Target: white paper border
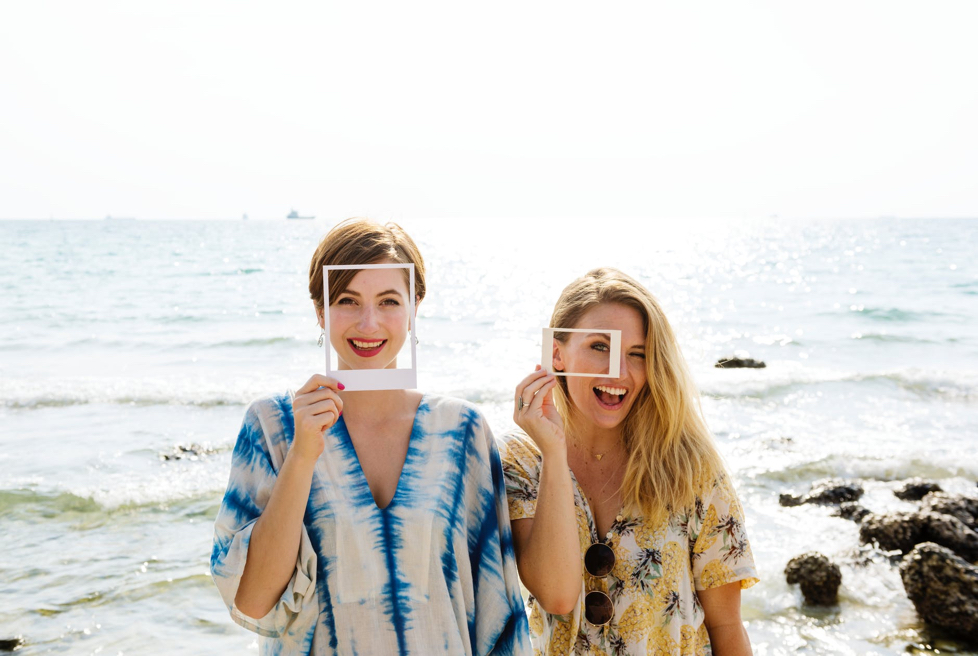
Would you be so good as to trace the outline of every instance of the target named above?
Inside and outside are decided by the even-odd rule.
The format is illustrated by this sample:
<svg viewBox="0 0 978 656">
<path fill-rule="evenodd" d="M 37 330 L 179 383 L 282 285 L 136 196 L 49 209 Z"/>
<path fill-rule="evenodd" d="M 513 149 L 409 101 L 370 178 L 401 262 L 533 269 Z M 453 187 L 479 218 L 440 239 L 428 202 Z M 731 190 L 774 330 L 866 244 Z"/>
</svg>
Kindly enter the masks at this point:
<svg viewBox="0 0 978 656">
<path fill-rule="evenodd" d="M 543 340 L 541 360 L 541 365 L 547 372 L 556 376 L 601 377 L 616 378 L 620 377 L 621 331 L 595 328 L 578 329 L 566 328 L 554 328 L 544 327 L 543 332 Z M 554 371 L 553 366 L 553 341 L 555 332 L 598 333 L 610 335 L 609 370 L 607 374 L 582 373 L 569 373 Z"/>
<path fill-rule="evenodd" d="M 417 389 L 417 364 L 415 322 L 416 307 L 415 278 L 415 268 L 413 263 L 403 264 L 389 264 L 336 265 L 323 265 L 325 352 L 326 375 L 335 379 L 344 385 L 345 391 L 370 391 L 404 389 Z M 409 271 L 409 300 L 410 306 L 409 321 L 410 333 L 408 337 L 411 350 L 412 368 L 406 369 L 335 370 L 331 368 L 330 346 L 329 295 L 328 271 L 341 270 L 394 269 L 406 267 Z"/>
</svg>

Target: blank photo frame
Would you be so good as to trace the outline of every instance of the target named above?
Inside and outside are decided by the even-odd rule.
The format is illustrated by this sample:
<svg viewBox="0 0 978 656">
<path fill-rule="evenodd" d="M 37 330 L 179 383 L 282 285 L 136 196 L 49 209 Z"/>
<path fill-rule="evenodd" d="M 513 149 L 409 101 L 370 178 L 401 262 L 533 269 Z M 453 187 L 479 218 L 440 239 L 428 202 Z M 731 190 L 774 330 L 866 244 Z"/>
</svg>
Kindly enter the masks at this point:
<svg viewBox="0 0 978 656">
<path fill-rule="evenodd" d="M 621 330 L 593 329 L 583 328 L 579 329 L 573 328 L 543 328 L 543 333 L 541 365 L 547 372 L 557 376 L 605 376 L 611 378 L 617 378 L 620 374 Z M 575 372 L 555 371 L 553 364 L 553 354 L 555 338 L 555 333 L 584 333 L 606 335 L 609 346 L 607 372 L 601 371 L 579 371 Z"/>
<path fill-rule="evenodd" d="M 344 385 L 345 391 L 368 391 L 402 389 L 415 389 L 417 385 L 416 327 L 414 298 L 416 298 L 414 264 L 401 264 L 327 265 L 323 267 L 325 351 L 326 375 L 335 379 Z M 408 269 L 409 281 L 409 331 L 408 340 L 411 356 L 411 367 L 403 369 L 336 369 L 331 361 L 331 348 L 329 310 L 330 306 L 329 289 L 329 272 L 343 270 L 367 270 L 370 269 Z"/>
</svg>

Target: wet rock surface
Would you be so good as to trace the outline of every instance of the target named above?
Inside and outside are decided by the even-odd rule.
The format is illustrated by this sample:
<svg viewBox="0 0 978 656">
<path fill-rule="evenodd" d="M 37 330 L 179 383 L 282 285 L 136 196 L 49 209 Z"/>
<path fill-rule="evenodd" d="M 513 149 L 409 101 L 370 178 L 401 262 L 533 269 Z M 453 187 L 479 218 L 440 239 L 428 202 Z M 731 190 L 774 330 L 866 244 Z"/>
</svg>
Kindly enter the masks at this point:
<svg viewBox="0 0 978 656">
<path fill-rule="evenodd" d="M 766 363 L 749 358 L 728 357 L 730 358 L 722 358 L 715 363 L 715 368 L 766 368 Z"/>
<path fill-rule="evenodd" d="M 900 573 L 907 595 L 924 621 L 973 642 L 978 642 L 978 569 L 942 546 L 929 542 L 918 545 L 904 557 L 900 567 Z"/>
<path fill-rule="evenodd" d="M 838 511 L 835 514 L 843 518 L 859 523 L 867 516 L 871 514 L 869 510 L 855 502 L 844 502 L 840 504 Z"/>
<path fill-rule="evenodd" d="M 197 460 L 204 456 L 216 453 L 216 449 L 196 444 L 191 444 L 187 445 L 175 445 L 171 451 L 159 453 L 162 460 L 180 460 L 185 459 L 192 460 Z"/>
<path fill-rule="evenodd" d="M 840 568 L 825 556 L 817 552 L 809 552 L 791 559 L 785 569 L 786 580 L 790 584 L 799 584 L 806 603 L 821 606 L 830 606 L 838 603 L 838 591 L 842 578 Z"/>
<path fill-rule="evenodd" d="M 811 503 L 822 505 L 836 505 L 844 503 L 857 501 L 864 493 L 863 487 L 857 482 L 837 479 L 827 479 L 813 483 L 810 491 L 806 494 L 800 496 L 791 494 L 781 494 L 779 498 L 780 505 L 788 507 Z"/>
<path fill-rule="evenodd" d="M 947 494 L 942 492 L 933 492 L 924 497 L 922 505 L 922 510 L 953 516 L 973 530 L 978 530 L 978 498 Z"/>
<path fill-rule="evenodd" d="M 877 543 L 881 549 L 888 551 L 897 550 L 904 554 L 909 553 L 917 544 L 932 542 L 949 549 L 969 561 L 978 560 L 978 534 L 954 516 L 925 511 L 908 513 L 896 513 L 880 515 L 871 514 L 864 519 L 860 526 L 860 540 L 865 543 Z"/>
<path fill-rule="evenodd" d="M 894 491 L 895 496 L 903 500 L 912 501 L 918 501 L 924 498 L 928 494 L 932 492 L 941 492 L 942 488 L 938 484 L 918 478 L 914 478 L 907 481 L 900 487 Z"/>
</svg>

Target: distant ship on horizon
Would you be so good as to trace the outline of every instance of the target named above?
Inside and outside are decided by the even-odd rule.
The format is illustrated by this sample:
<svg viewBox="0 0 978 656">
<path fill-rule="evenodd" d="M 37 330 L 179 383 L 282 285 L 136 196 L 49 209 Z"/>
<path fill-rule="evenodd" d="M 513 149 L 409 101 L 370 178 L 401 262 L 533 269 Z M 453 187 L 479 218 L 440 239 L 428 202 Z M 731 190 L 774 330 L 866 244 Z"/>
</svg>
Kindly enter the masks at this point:
<svg viewBox="0 0 978 656">
<path fill-rule="evenodd" d="M 300 216 L 298 212 L 293 208 L 286 217 L 288 219 L 302 219 L 307 220 L 316 218 L 314 216 Z"/>
</svg>

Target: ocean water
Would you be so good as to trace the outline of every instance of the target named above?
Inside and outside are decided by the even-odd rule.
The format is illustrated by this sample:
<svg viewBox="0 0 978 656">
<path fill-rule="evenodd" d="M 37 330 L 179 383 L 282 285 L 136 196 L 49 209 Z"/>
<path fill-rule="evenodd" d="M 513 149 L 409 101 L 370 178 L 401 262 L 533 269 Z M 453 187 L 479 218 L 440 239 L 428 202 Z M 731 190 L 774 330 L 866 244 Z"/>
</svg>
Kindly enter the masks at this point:
<svg viewBox="0 0 978 656">
<path fill-rule="evenodd" d="M 876 511 L 912 508 L 891 494 L 901 480 L 917 475 L 938 481 L 946 490 L 974 494 L 978 470 L 978 221 L 651 223 L 636 221 L 495 222 L 406 221 L 428 262 L 428 292 L 418 318 L 420 387 L 469 399 L 481 407 L 498 433 L 511 426 L 513 388 L 538 359 L 540 332 L 563 285 L 593 266 L 615 265 L 643 281 L 664 304 L 702 392 L 704 410 L 739 489 L 762 582 L 743 594 L 743 612 L 756 654 L 831 654 L 978 653 L 920 624 L 887 558 L 857 544 L 857 526 L 820 507 L 780 508 L 779 493 L 807 491 L 811 482 L 827 476 L 859 478 L 867 489 L 863 504 Z M 257 651 L 256 638 L 231 622 L 207 572 L 213 522 L 227 479 L 231 451 L 246 404 L 255 397 L 297 387 L 324 365 L 306 281 L 310 255 L 328 222 L 89 221 L 0 222 L 0 618 L 0 638 L 23 636 L 22 654 L 237 654 Z M 782 575 L 789 558 L 815 548 L 842 566 L 841 603 L 834 609 L 808 609 Z M 717 370 L 712 363 L 730 354 L 745 354 L 768 363 L 761 370 Z"/>
</svg>

